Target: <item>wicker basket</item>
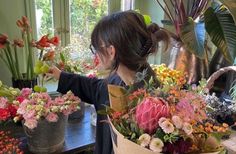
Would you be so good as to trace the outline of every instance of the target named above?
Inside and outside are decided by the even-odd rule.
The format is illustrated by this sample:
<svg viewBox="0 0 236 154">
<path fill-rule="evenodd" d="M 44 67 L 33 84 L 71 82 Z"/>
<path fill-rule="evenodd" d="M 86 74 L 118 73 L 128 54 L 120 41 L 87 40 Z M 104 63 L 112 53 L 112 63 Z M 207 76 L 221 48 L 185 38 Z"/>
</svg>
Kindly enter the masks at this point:
<svg viewBox="0 0 236 154">
<path fill-rule="evenodd" d="M 236 73 L 236 66 L 227 66 L 229 67 L 225 67 L 220 69 L 212 74 L 207 81 L 207 83 L 206 88 L 211 89 L 213 86 L 216 79 L 217 79 L 223 74 L 230 71 L 235 71 Z"/>
</svg>

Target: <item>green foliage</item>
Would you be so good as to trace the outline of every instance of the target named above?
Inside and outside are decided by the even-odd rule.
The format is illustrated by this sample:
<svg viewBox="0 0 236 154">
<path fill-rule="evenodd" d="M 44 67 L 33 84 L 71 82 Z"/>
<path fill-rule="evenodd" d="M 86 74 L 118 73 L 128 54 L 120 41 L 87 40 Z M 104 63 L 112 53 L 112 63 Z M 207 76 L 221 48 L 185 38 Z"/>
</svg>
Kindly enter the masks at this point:
<svg viewBox="0 0 236 154">
<path fill-rule="evenodd" d="M 90 36 L 93 29 L 96 24 L 103 16 L 107 15 L 108 6 L 107 4 L 107 0 L 72 0 L 70 1 L 71 19 L 71 33 L 72 35 L 71 39 L 71 43 L 76 44 L 80 44 L 81 46 L 81 51 L 85 51 L 87 50 L 90 43 Z"/>
<path fill-rule="evenodd" d="M 217 11 L 210 7 L 210 8 L 207 9 L 204 14 L 205 20 L 205 26 L 207 31 L 210 36 L 212 41 L 220 50 L 223 54 L 226 59 L 231 63 L 233 63 L 233 61 L 236 56 L 236 26 L 232 17 L 232 15 L 225 10 L 224 7 L 219 7 L 221 8 Z"/>
<path fill-rule="evenodd" d="M 234 83 L 233 83 L 231 88 L 230 91 L 229 91 L 231 96 L 234 101 L 236 101 L 236 81 L 235 79 Z"/>
<path fill-rule="evenodd" d="M 205 40 L 205 33 L 204 22 L 194 22 L 192 18 L 190 17 L 189 17 L 187 22 L 182 26 L 180 28 L 180 37 L 181 39 L 184 43 L 187 49 L 194 54 L 200 58 L 204 59 L 206 55 L 205 54 L 205 46 L 204 48 Z"/>
<path fill-rule="evenodd" d="M 42 10 L 43 14 L 42 18 L 41 19 L 40 35 L 39 33 L 40 36 L 47 34 L 52 34 L 53 22 L 52 11 L 53 13 L 52 9 L 52 5 L 51 0 L 36 0 L 35 2 L 37 11 L 38 10 Z"/>
<path fill-rule="evenodd" d="M 236 24 L 236 1 L 234 0 L 220 0 L 226 7 L 227 5 L 227 7 L 230 11 L 230 12 L 232 15 L 234 19 L 234 20 Z"/>
<path fill-rule="evenodd" d="M 137 140 L 139 137 L 140 136 L 144 133 L 142 129 L 139 128 L 135 122 L 128 119 L 126 119 L 122 118 L 122 119 L 119 120 L 121 121 L 115 121 L 114 119 L 113 123 L 116 129 L 123 135 L 128 139 L 134 142 L 137 142 Z"/>
</svg>

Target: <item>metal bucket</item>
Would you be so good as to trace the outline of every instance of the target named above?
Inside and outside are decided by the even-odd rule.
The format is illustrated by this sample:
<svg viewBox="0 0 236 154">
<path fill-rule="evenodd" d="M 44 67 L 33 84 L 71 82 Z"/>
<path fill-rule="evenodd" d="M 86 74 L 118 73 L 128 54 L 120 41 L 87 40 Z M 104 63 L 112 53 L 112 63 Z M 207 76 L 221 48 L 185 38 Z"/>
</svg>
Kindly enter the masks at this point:
<svg viewBox="0 0 236 154">
<path fill-rule="evenodd" d="M 80 109 L 76 111 L 71 114 L 70 114 L 68 119 L 69 121 L 72 120 L 72 121 L 75 120 L 79 120 L 84 116 L 85 108 L 85 102 L 80 102 L 79 105 Z"/>
<path fill-rule="evenodd" d="M 60 152 L 63 148 L 65 135 L 65 127 L 67 123 L 68 117 L 69 116 L 65 116 L 62 114 L 58 114 L 59 117 L 57 122 L 49 122 L 45 119 L 40 119 L 36 128 L 32 129 L 30 129 L 23 125 L 24 130 L 27 137 L 27 142 L 29 150 L 30 151 L 37 154 L 47 154 L 56 152 Z"/>
</svg>

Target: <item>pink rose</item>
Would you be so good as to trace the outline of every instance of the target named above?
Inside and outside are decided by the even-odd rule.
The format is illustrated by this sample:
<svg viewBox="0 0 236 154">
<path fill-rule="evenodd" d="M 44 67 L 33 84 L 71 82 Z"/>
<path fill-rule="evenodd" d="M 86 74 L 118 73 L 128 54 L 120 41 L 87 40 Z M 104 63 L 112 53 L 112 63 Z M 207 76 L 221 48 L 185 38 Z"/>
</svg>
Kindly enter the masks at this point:
<svg viewBox="0 0 236 154">
<path fill-rule="evenodd" d="M 8 106 L 7 105 L 8 100 L 6 98 L 2 97 L 0 97 L 0 108 L 4 109 Z"/>
<path fill-rule="evenodd" d="M 25 119 L 25 121 L 24 125 L 30 129 L 32 129 L 36 127 L 38 122 L 37 121 L 35 118 L 30 118 L 32 119 Z"/>
<path fill-rule="evenodd" d="M 58 118 L 58 115 L 54 113 L 49 113 L 46 118 L 49 122 L 57 122 Z"/>
<path fill-rule="evenodd" d="M 23 88 L 21 91 L 21 95 L 26 98 L 32 93 L 32 89 L 30 88 Z"/>
</svg>

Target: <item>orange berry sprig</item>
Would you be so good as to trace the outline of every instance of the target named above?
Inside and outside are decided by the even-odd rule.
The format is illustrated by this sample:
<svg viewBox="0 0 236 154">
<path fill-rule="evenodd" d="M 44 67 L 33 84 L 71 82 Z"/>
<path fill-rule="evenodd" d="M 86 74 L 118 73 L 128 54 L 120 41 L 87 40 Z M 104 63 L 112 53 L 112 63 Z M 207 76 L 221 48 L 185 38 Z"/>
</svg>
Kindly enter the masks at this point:
<svg viewBox="0 0 236 154">
<path fill-rule="evenodd" d="M 6 131 L 0 131 L 0 154 L 5 154 L 12 153 L 19 154 L 23 154 L 23 152 L 21 149 L 20 151 L 19 144 L 21 144 L 19 140 L 11 137 L 9 137 L 10 132 L 9 131 L 5 132 Z"/>
<path fill-rule="evenodd" d="M 225 132 L 229 131 L 229 125 L 225 123 L 224 122 L 221 126 L 215 125 L 214 125 L 211 123 L 208 122 L 203 125 L 199 125 L 199 129 L 202 131 L 204 131 L 208 133 L 216 132 L 223 133 L 227 133 Z"/>
</svg>

